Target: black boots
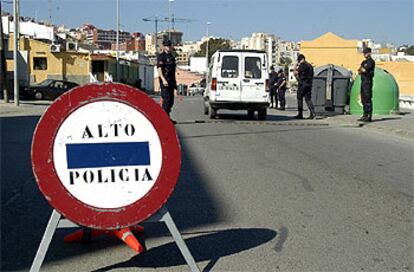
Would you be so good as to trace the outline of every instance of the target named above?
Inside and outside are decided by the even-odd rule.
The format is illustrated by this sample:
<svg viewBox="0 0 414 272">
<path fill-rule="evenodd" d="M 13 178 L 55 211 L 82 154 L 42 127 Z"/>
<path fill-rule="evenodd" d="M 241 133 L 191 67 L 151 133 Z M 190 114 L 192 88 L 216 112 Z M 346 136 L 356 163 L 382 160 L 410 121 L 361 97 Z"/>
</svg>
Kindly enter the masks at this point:
<svg viewBox="0 0 414 272">
<path fill-rule="evenodd" d="M 373 116 L 364 114 L 361 118 L 358 119 L 358 121 L 363 122 L 370 122 L 372 121 L 372 117 Z"/>
<path fill-rule="evenodd" d="M 311 112 L 308 118 L 307 119 L 311 120 L 315 118 L 316 117 L 315 113 Z"/>
<path fill-rule="evenodd" d="M 295 116 L 293 117 L 296 119 L 303 119 L 303 115 L 302 112 L 300 112 Z"/>
</svg>

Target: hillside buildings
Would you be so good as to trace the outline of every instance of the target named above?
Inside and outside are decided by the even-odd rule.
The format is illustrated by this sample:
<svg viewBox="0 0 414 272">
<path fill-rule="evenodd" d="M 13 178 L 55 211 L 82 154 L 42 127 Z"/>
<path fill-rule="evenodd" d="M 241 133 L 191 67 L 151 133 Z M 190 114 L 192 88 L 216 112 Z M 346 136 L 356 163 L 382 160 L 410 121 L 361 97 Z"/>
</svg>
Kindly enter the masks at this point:
<svg viewBox="0 0 414 272">
<path fill-rule="evenodd" d="M 293 62 L 296 58 L 298 54 L 299 50 L 299 46 L 297 43 L 293 42 L 284 41 L 277 36 L 272 34 L 264 33 L 252 33 L 251 37 L 245 37 L 241 39 L 239 48 L 242 49 L 261 50 L 267 52 L 267 56 L 270 65 L 277 67 L 288 65 Z"/>
</svg>

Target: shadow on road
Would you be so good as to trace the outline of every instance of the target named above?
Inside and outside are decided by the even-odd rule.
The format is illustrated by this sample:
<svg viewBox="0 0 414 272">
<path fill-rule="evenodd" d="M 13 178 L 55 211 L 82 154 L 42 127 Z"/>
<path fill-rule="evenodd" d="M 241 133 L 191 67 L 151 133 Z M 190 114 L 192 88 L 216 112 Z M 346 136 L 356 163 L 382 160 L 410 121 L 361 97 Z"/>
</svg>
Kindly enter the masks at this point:
<svg viewBox="0 0 414 272">
<path fill-rule="evenodd" d="M 222 112 L 218 113 L 218 118 L 212 120 L 218 120 L 239 121 L 258 121 L 257 119 L 257 115 L 255 115 L 255 118 L 252 118 L 248 117 L 246 113 L 237 113 L 229 111 L 224 111 L 226 112 Z M 294 120 L 293 117 L 286 116 L 282 115 L 272 114 L 268 114 L 267 117 L 266 121 L 279 121 L 277 122 L 284 121 L 289 121 Z"/>
<path fill-rule="evenodd" d="M 0 117 L 1 133 L 1 157 L 2 161 L 1 170 L 1 266 L 0 271 L 28 269 L 32 262 L 51 213 L 52 209 L 39 190 L 32 173 L 30 153 L 32 136 L 40 116 L 27 116 L 23 117 Z M 171 214 L 180 230 L 202 226 L 222 221 L 221 214 L 222 205 L 215 200 L 208 187 L 208 183 L 202 175 L 201 162 L 198 162 L 182 141 L 182 164 L 181 175 L 174 192 L 167 203 Z M 101 239 L 88 244 L 63 244 L 63 237 L 74 229 L 58 229 L 55 234 L 49 249 L 44 263 L 55 261 L 61 261 L 73 257 L 120 245 L 121 242 L 113 239 Z"/>
<path fill-rule="evenodd" d="M 304 128 L 289 128 L 283 129 L 265 130 L 245 131 L 241 132 L 221 133 L 197 135 L 190 135 L 181 137 L 181 139 L 207 138 L 210 137 L 218 137 L 239 136 L 249 135 L 270 134 L 274 134 L 288 132 L 296 131 L 300 131 L 307 130 L 305 131 L 314 130 L 330 129 L 332 128 L 325 124 L 316 125 L 312 125 L 308 126 L 304 124 L 297 124 L 298 127 L 306 127 Z"/>
<path fill-rule="evenodd" d="M 210 261 L 202 271 L 210 271 L 220 258 L 251 249 L 264 244 L 270 241 L 276 237 L 276 232 L 270 229 L 250 228 L 248 229 L 232 229 L 215 231 L 186 239 L 186 243 L 191 251 L 196 262 Z M 158 247 L 152 248 L 140 255 L 135 256 L 128 261 L 105 267 L 94 271 L 107 271 L 119 268 L 146 267 L 172 267 L 186 264 L 175 243 L 173 242 Z"/>
<path fill-rule="evenodd" d="M 376 118 L 374 117 L 371 122 L 382 122 L 391 121 L 400 120 L 403 118 L 401 117 L 390 117 L 380 118 Z"/>
</svg>

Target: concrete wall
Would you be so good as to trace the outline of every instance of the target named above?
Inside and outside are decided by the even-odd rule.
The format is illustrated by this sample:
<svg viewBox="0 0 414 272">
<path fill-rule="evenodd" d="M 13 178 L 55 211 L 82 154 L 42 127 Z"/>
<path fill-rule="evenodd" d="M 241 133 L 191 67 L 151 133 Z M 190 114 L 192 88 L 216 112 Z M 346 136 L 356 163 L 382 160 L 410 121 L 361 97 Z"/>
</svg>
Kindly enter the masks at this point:
<svg viewBox="0 0 414 272">
<path fill-rule="evenodd" d="M 398 83 L 400 90 L 400 96 L 414 96 L 414 62 L 377 62 L 377 66 L 382 68 L 386 70 L 394 76 Z"/>
<path fill-rule="evenodd" d="M 327 33 L 312 41 L 302 41 L 300 49 L 301 53 L 305 55 L 307 60 L 315 66 L 320 66 L 328 64 L 333 64 L 341 66 L 352 71 L 355 75 L 361 63 L 364 59 L 363 55 L 358 50 L 358 41 L 354 40 L 346 40 L 332 33 Z M 388 71 L 395 77 L 400 88 L 400 96 L 414 96 L 414 62 L 392 61 L 390 62 L 377 62 L 377 66 L 382 68 Z"/>
<path fill-rule="evenodd" d="M 21 85 L 27 85 L 40 82 L 48 78 L 69 80 L 81 84 L 89 83 L 90 61 L 89 55 L 84 53 L 70 52 L 64 52 L 54 53 L 50 52 L 49 44 L 39 41 L 22 37 L 19 44 L 23 59 L 19 60 L 20 66 L 20 75 Z M 47 59 L 47 70 L 34 70 L 34 58 L 38 57 L 42 57 Z M 13 71 L 14 69 L 13 59 L 7 60 L 7 71 Z M 13 35 L 11 35 L 8 46 L 12 52 L 13 49 Z"/>
<path fill-rule="evenodd" d="M 81 84 L 85 83 L 85 78 L 89 77 L 90 67 L 89 55 L 75 52 L 67 52 L 51 53 L 49 47 L 51 45 L 35 40 L 30 40 L 30 48 L 29 67 L 32 83 L 37 83 L 49 78 L 58 78 L 60 79 L 69 80 L 69 78 L 76 79 L 76 83 Z M 45 57 L 47 60 L 47 70 L 34 70 L 34 58 L 38 57 Z"/>
<path fill-rule="evenodd" d="M 358 42 L 355 40 L 346 40 L 332 33 L 327 33 L 322 36 L 312 41 L 302 41 L 300 48 L 300 52 L 305 55 L 308 62 L 315 66 L 320 66 L 328 64 L 333 64 L 344 67 L 353 71 L 357 71 L 358 68 L 363 59 L 362 54 L 358 52 Z"/>
<path fill-rule="evenodd" d="M 177 85 L 182 84 L 189 86 L 194 83 L 195 84 L 199 83 L 203 78 L 204 77 L 200 75 L 195 73 L 191 73 L 191 72 L 179 69 L 176 70 L 176 75 Z M 154 77 L 154 90 L 160 91 L 159 79 L 158 77 Z"/>
<path fill-rule="evenodd" d="M 142 88 L 148 91 L 154 91 L 154 66 L 150 65 L 140 64 L 139 75 L 140 80 L 141 78 L 141 88 Z"/>
</svg>

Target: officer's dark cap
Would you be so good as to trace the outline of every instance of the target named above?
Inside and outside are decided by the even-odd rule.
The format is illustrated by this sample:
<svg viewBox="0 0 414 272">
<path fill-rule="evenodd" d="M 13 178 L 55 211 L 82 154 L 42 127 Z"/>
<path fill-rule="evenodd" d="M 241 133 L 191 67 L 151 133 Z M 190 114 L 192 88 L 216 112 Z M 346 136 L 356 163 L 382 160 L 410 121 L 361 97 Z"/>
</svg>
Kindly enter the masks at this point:
<svg viewBox="0 0 414 272">
<path fill-rule="evenodd" d="M 166 39 L 167 40 L 164 40 L 162 44 L 164 45 L 162 46 L 171 46 L 172 44 L 170 40 Z"/>
<path fill-rule="evenodd" d="M 297 58 L 297 61 L 300 62 L 300 61 L 305 59 L 305 56 L 303 54 L 299 54 Z"/>
<path fill-rule="evenodd" d="M 275 70 L 273 64 L 271 67 L 270 65 L 270 70 L 274 71 Z"/>
<path fill-rule="evenodd" d="M 371 48 L 367 47 L 363 49 L 363 53 L 366 54 L 371 53 L 372 52 Z"/>
<path fill-rule="evenodd" d="M 284 72 L 283 69 L 279 69 L 278 72 L 279 74 Z"/>
</svg>

